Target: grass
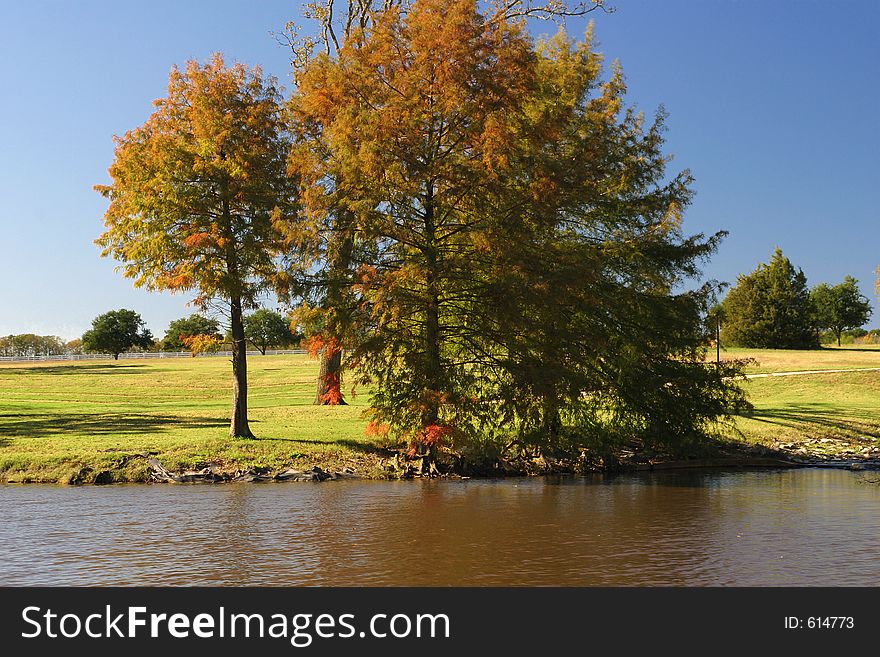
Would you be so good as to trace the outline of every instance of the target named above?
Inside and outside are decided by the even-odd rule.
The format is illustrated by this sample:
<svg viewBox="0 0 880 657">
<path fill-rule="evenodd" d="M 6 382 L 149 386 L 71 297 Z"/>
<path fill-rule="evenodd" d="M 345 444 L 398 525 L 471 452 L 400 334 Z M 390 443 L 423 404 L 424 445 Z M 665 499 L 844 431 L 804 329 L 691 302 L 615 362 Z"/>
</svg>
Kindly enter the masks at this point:
<svg viewBox="0 0 880 657">
<path fill-rule="evenodd" d="M 352 467 L 362 472 L 376 466 L 381 446 L 364 437 L 365 422 L 360 416 L 365 400 L 363 395 L 350 400 L 351 406 L 328 407 L 312 405 L 317 365 L 305 356 L 260 356 L 249 359 L 249 413 L 256 440 L 231 439 L 226 435 L 231 404 L 231 371 L 228 359 L 217 357 L 179 360 L 101 361 L 0 365 L 0 481 L 67 482 L 86 466 L 97 472 L 110 469 L 116 479 L 143 480 L 148 476 L 144 459 L 128 461 L 125 455 L 154 452 L 171 471 L 195 468 L 209 461 L 218 463 L 228 471 L 258 467 L 275 469 L 307 467 L 320 463 L 324 467 Z"/>
<path fill-rule="evenodd" d="M 0 482 L 65 482 L 93 479 L 97 473 L 108 470 L 115 481 L 143 481 L 149 476 L 144 459 L 130 458 L 133 454 L 155 453 L 168 469 L 176 471 L 200 467 L 212 461 L 226 470 L 306 468 L 316 464 L 337 470 L 348 466 L 363 474 L 378 474 L 385 446 L 365 436 L 361 413 L 367 401 L 364 393 L 350 400 L 350 407 L 312 406 L 317 365 L 305 356 L 262 356 L 249 359 L 249 413 L 256 440 L 231 439 L 226 435 L 231 404 L 231 374 L 228 359 L 217 357 L 192 359 L 55 363 L 0 364 Z M 744 385 L 756 410 L 751 416 L 738 418 L 736 439 L 801 456 L 836 457 L 880 456 L 880 375 L 879 371 L 817 374 L 748 380 Z M 752 372 L 880 367 L 880 349 L 833 348 L 813 351 L 725 350 L 722 356 L 755 358 Z"/>
<path fill-rule="evenodd" d="M 785 350 L 763 349 L 721 349 L 721 360 L 749 358 L 758 361 L 746 368 L 746 373 L 763 373 L 788 371 L 857 368 L 880 367 L 880 346 L 856 346 L 851 345 L 840 347 L 827 347 L 815 350 Z M 706 358 L 715 360 L 715 351 L 711 349 Z"/>
<path fill-rule="evenodd" d="M 880 457 L 880 371 L 846 372 L 752 379 L 743 384 L 755 411 L 751 416 L 738 418 L 736 424 L 740 435 L 729 434 L 749 443 L 763 445 L 796 456 L 826 458 L 849 458 Z M 736 349 L 722 350 L 722 359 L 747 358 L 756 360 L 745 371 L 750 374 L 792 371 L 850 369 L 880 367 L 880 349 L 875 346 L 851 346 L 827 347 L 817 350 L 786 350 Z"/>
</svg>

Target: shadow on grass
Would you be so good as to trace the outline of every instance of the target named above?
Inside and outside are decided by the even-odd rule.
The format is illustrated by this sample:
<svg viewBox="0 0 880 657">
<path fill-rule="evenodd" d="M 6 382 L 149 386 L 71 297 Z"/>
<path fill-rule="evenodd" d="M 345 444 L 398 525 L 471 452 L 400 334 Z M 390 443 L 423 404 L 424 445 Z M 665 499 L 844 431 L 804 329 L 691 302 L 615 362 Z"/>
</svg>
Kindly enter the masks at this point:
<svg viewBox="0 0 880 657">
<path fill-rule="evenodd" d="M 788 405 L 783 408 L 756 409 L 753 413 L 744 416 L 757 421 L 792 428 L 800 428 L 807 424 L 816 425 L 843 432 L 853 433 L 874 438 L 880 438 L 880 429 L 869 427 L 867 422 L 859 422 L 848 417 L 842 417 L 840 411 L 829 410 L 821 404 L 807 404 Z M 859 414 L 865 417 L 871 417 L 875 411 L 864 409 L 858 409 Z"/>
<path fill-rule="evenodd" d="M 96 414 L 0 414 L 0 447 L 4 442 L 3 437 L 17 436 L 35 438 L 39 438 L 51 435 L 62 436 L 69 434 L 83 434 L 102 435 L 122 433 L 156 433 L 185 428 L 212 428 L 228 426 L 228 420 L 217 418 L 191 417 L 181 417 L 169 415 L 143 414 Z"/>
<path fill-rule="evenodd" d="M 360 441 L 352 439 L 345 439 L 322 441 L 320 440 L 308 439 L 283 438 L 262 436 L 258 435 L 254 440 L 259 441 L 272 441 L 285 442 L 332 447 L 336 446 L 345 448 L 363 453 L 376 455 L 387 456 L 394 454 L 394 451 L 386 447 L 364 441 Z"/>
<path fill-rule="evenodd" d="M 845 346 L 829 348 L 825 347 L 821 348 L 820 350 L 827 353 L 844 352 L 872 353 L 880 353 L 880 345 L 875 345 L 871 346 L 861 347 Z"/>
<path fill-rule="evenodd" d="M 0 369 L 0 374 L 28 375 L 45 374 L 57 375 L 76 374 L 136 374 L 147 373 L 139 370 L 148 366 L 141 364 L 117 364 L 100 364 L 78 365 L 71 364 L 47 366 L 35 365 L 24 367 L 13 367 Z"/>
</svg>

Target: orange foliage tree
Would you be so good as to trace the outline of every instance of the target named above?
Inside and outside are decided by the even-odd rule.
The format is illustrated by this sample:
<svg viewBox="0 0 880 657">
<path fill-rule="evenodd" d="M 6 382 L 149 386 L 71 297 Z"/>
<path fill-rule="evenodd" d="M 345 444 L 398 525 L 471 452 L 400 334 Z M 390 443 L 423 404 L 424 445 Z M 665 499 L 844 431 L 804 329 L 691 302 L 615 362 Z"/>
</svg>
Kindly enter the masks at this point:
<svg viewBox="0 0 880 657">
<path fill-rule="evenodd" d="M 192 291 L 199 307 L 215 303 L 226 309 L 232 334 L 233 400 L 230 435 L 251 438 L 247 414 L 247 366 L 242 314 L 274 277 L 276 255 L 289 247 L 277 230 L 278 223 L 295 215 L 295 183 L 285 172 L 289 144 L 276 81 L 240 64 L 227 67 L 219 53 L 204 65 L 190 61 L 183 70 L 171 69 L 167 97 L 155 101 L 155 111 L 143 125 L 116 139 L 115 159 L 109 170 L 112 183 L 95 187 L 110 202 L 104 218 L 106 230 L 95 242 L 103 248 L 102 255 L 117 259 L 125 276 L 134 279 L 135 286 L 153 290 Z"/>
<path fill-rule="evenodd" d="M 535 43 L 526 33 L 521 8 L 531 3 L 502 3 L 482 13 L 474 0 L 416 0 L 375 15 L 329 54 L 318 55 L 297 75 L 298 89 L 290 104 L 296 127 L 290 168 L 305 186 L 302 197 L 307 227 L 318 226 L 331 214 L 347 218 L 332 225 L 336 241 L 346 238 L 364 245 L 346 281 L 352 324 L 349 360 L 360 382 L 372 384 L 370 434 L 409 439 L 410 454 L 431 465 L 440 446 L 505 436 L 545 454 L 637 437 L 656 444 L 695 439 L 744 401 L 733 380 L 738 368 L 709 368 L 702 362 L 700 316 L 712 292 L 711 285 L 675 294 L 685 280 L 699 275 L 698 263 L 712 253 L 724 234 L 684 236 L 680 219 L 692 196 L 689 173 L 666 175 L 662 112 L 652 123 L 624 104 L 625 84 L 618 68 L 603 81 L 602 57 L 593 50 L 590 37 L 575 45 L 562 32 L 548 42 Z"/>
<path fill-rule="evenodd" d="M 471 367 L 453 351 L 456 343 L 468 340 L 467 320 L 460 311 L 471 290 L 471 272 L 498 217 L 487 211 L 490 197 L 503 181 L 510 151 L 517 146 L 517 114 L 533 84 L 534 56 L 523 26 L 504 19 L 486 21 L 472 0 L 415 2 L 404 14 L 395 7 L 376 17 L 369 31 L 353 34 L 332 59 L 321 55 L 299 75 L 297 92 L 291 103 L 295 124 L 301 126 L 291 160 L 293 172 L 310 187 L 302 198 L 306 212 L 322 217 L 331 208 L 345 210 L 348 222 L 335 230 L 371 246 L 359 255 L 363 259 L 349 290 L 358 300 L 356 317 L 364 329 L 352 351 L 361 381 L 373 382 L 372 419 L 409 438 L 420 453 L 431 456 L 443 437 L 482 408 L 473 400 Z"/>
</svg>

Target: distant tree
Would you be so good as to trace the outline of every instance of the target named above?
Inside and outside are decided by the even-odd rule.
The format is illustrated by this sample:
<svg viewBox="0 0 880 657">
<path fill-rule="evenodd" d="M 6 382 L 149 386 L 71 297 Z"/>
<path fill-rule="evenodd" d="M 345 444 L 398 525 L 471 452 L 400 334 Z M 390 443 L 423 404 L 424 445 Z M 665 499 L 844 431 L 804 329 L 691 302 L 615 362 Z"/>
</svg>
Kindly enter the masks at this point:
<svg viewBox="0 0 880 657">
<path fill-rule="evenodd" d="M 194 357 L 201 353 L 208 353 L 218 351 L 222 344 L 222 340 L 218 335 L 208 334 L 192 334 L 183 336 L 182 341 L 185 347 L 191 352 L 191 356 Z"/>
<path fill-rule="evenodd" d="M 77 338 L 67 342 L 65 346 L 65 352 L 69 354 L 82 354 L 82 339 Z"/>
<path fill-rule="evenodd" d="M 815 348 L 819 345 L 813 304 L 805 276 L 801 270 L 795 268 L 778 247 L 768 264 L 761 264 L 751 274 L 739 276 L 736 284 L 729 292 L 722 303 L 725 319 L 721 340 L 733 345 L 756 348 L 799 349 Z"/>
<path fill-rule="evenodd" d="M 131 310 L 123 309 L 104 313 L 93 320 L 91 329 L 85 332 L 82 337 L 82 347 L 85 352 L 110 353 L 117 361 L 120 354 L 133 347 L 149 348 L 153 343 L 153 338 L 149 330 L 145 328 L 144 323 L 139 314 Z"/>
<path fill-rule="evenodd" d="M 244 331 L 246 339 L 252 344 L 264 355 L 269 347 L 286 347 L 293 343 L 295 338 L 290 329 L 289 323 L 280 313 L 267 309 L 259 309 L 244 318 Z"/>
<path fill-rule="evenodd" d="M 0 338 L 0 355 L 5 356 L 48 356 L 61 354 L 65 352 L 64 342 L 56 336 L 42 336 L 34 334 L 18 334 Z"/>
<path fill-rule="evenodd" d="M 120 260 L 124 274 L 134 280 L 136 286 L 154 290 L 193 291 L 198 307 L 214 306 L 228 313 L 232 338 L 233 401 L 229 435 L 252 438 L 247 411 L 247 366 L 243 316 L 277 273 L 276 258 L 289 247 L 276 228 L 278 222 L 296 213 L 296 183 L 287 174 L 286 158 L 290 148 L 281 105 L 281 95 L 274 79 L 238 63 L 228 68 L 219 53 L 203 66 L 191 60 L 184 70 L 172 69 L 166 97 L 155 102 L 156 109 L 144 125 L 118 138 L 114 161 L 110 169 L 111 184 L 95 186 L 111 202 L 104 218 L 106 230 L 97 241 L 104 255 Z"/>
<path fill-rule="evenodd" d="M 218 340 L 222 340 L 218 321 L 196 313 L 184 318 L 172 321 L 169 325 L 161 342 L 163 351 L 181 351 L 187 348 L 185 338 L 196 335 L 215 336 Z"/>
<path fill-rule="evenodd" d="M 841 336 L 844 331 L 861 327 L 867 322 L 872 312 L 869 301 L 859 290 L 857 280 L 850 276 L 846 276 L 843 282 L 833 287 L 823 283 L 812 289 L 811 294 L 816 314 L 815 316 L 817 328 L 831 331 L 836 339 L 839 347 L 841 344 Z"/>
</svg>

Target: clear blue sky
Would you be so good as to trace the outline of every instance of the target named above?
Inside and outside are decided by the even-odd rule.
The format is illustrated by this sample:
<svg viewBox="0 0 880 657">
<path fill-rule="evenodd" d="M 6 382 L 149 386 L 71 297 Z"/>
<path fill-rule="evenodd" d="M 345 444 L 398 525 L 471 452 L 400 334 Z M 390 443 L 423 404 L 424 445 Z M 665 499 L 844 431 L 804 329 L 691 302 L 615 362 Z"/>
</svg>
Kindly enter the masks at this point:
<svg viewBox="0 0 880 657">
<path fill-rule="evenodd" d="M 619 0 L 616 14 L 595 16 L 597 36 L 608 59 L 620 59 L 628 78 L 630 101 L 650 113 L 662 102 L 669 113 L 668 150 L 675 155 L 673 166 L 693 170 L 697 196 L 684 221 L 687 232 L 730 230 L 730 236 L 706 269 L 707 277 L 730 281 L 764 261 L 778 244 L 813 284 L 854 275 L 874 304 L 874 269 L 880 262 L 880 203 L 880 133 L 876 124 L 880 111 L 880 2 L 848 0 Z M 113 136 L 142 123 L 151 111 L 151 100 L 163 95 L 170 65 L 222 51 L 228 59 L 254 64 L 288 82 L 288 56 L 269 34 L 301 14 L 296 0 L 126 1 L 122 0 L 4 1 L 0 5 L 0 71 L 4 89 L 0 110 L 0 334 L 31 332 L 77 338 L 96 314 L 122 306 L 139 311 L 158 337 L 169 321 L 190 312 L 186 297 L 140 292 L 113 270 L 114 262 L 100 258 L 92 241 L 101 231 L 105 202 L 91 188 L 107 179 Z M 569 32 L 581 34 L 585 21 L 570 21 Z"/>
</svg>

